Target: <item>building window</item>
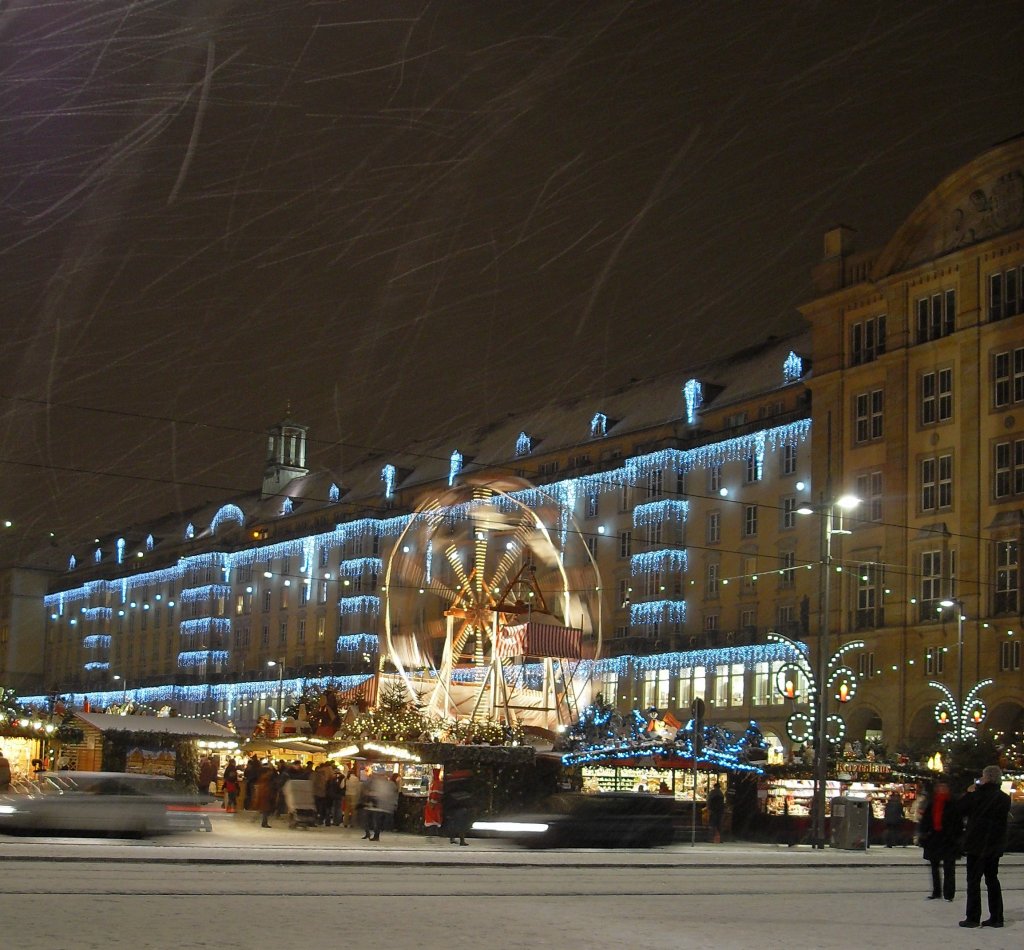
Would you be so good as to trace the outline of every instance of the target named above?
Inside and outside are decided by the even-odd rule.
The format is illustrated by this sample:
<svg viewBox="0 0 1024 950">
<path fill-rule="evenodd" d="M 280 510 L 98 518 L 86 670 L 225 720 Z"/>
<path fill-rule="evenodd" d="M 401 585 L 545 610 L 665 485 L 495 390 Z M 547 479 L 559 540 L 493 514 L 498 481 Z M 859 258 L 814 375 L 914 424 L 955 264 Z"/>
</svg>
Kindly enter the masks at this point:
<svg viewBox="0 0 1024 950">
<path fill-rule="evenodd" d="M 938 603 L 943 598 L 942 589 L 942 552 L 937 550 L 921 552 L 919 616 L 921 620 L 936 620 Z"/>
<path fill-rule="evenodd" d="M 856 629 L 873 629 L 884 625 L 881 595 L 883 582 L 883 565 L 873 562 L 866 562 L 858 565 Z"/>
<path fill-rule="evenodd" d="M 952 370 L 948 368 L 922 374 L 920 385 L 920 417 L 922 426 L 932 425 L 948 421 L 952 418 L 953 408 L 953 377 Z"/>
<path fill-rule="evenodd" d="M 1024 494 L 1024 439 L 995 443 L 994 494 L 996 499 Z"/>
<path fill-rule="evenodd" d="M 883 515 L 882 509 L 883 489 L 882 472 L 872 472 L 857 476 L 857 495 L 862 501 L 864 515 L 860 521 L 881 522 Z"/>
<path fill-rule="evenodd" d="M 949 508 L 952 503 L 952 483 L 953 477 L 952 456 L 947 454 L 933 458 L 923 459 L 920 466 L 920 503 L 922 512 Z"/>
<path fill-rule="evenodd" d="M 717 511 L 707 513 L 707 543 L 720 543 L 721 513 Z"/>
<path fill-rule="evenodd" d="M 265 624 L 262 626 L 261 639 L 261 646 L 268 646 L 270 641 L 270 628 L 269 624 Z"/>
<path fill-rule="evenodd" d="M 619 512 L 625 512 L 630 509 L 631 501 L 631 487 L 627 484 L 623 484 L 620 489 L 619 496 Z"/>
<path fill-rule="evenodd" d="M 998 614 L 1017 613 L 1019 608 L 1019 543 L 1015 540 L 996 542 L 995 561 L 996 572 L 993 611 Z"/>
<path fill-rule="evenodd" d="M 597 492 L 586 495 L 585 508 L 585 517 L 590 518 L 594 518 L 598 516 L 599 506 L 599 496 Z"/>
<path fill-rule="evenodd" d="M 996 352 L 993 357 L 994 407 L 999 408 L 1024 402 L 1024 347 L 1019 347 L 1009 351 Z"/>
<path fill-rule="evenodd" d="M 925 671 L 926 675 L 941 675 L 944 671 L 945 650 L 941 647 L 928 647 L 925 653 Z"/>
<path fill-rule="evenodd" d="M 620 533 L 620 558 L 627 558 L 631 557 L 632 535 L 631 531 L 624 531 Z"/>
<path fill-rule="evenodd" d="M 741 571 L 741 587 L 746 593 L 755 589 L 757 575 L 757 560 L 756 556 L 743 556 L 740 563 Z"/>
<path fill-rule="evenodd" d="M 851 326 L 851 338 L 850 365 L 854 366 L 873 361 L 885 352 L 885 341 L 886 315 L 881 315 L 856 323 Z"/>
<path fill-rule="evenodd" d="M 873 652 L 865 652 L 858 655 L 858 675 L 862 678 L 869 678 L 875 676 L 875 660 Z"/>
<path fill-rule="evenodd" d="M 718 613 L 710 613 L 705 615 L 704 620 L 704 630 L 706 634 L 716 634 L 719 629 L 719 617 Z"/>
<path fill-rule="evenodd" d="M 785 476 L 796 474 L 797 468 L 798 452 L 796 444 L 786 443 L 782 447 L 781 465 L 782 469 L 781 474 Z"/>
<path fill-rule="evenodd" d="M 324 640 L 326 629 L 326 618 L 320 615 L 317 619 L 317 640 Z"/>
<path fill-rule="evenodd" d="M 662 470 L 656 470 L 649 473 L 647 481 L 647 498 L 656 498 L 662 496 L 663 474 Z"/>
<path fill-rule="evenodd" d="M 955 326 L 956 309 L 955 290 L 949 290 L 918 299 L 916 304 L 917 320 L 917 342 L 922 343 L 941 338 L 954 332 Z"/>
<path fill-rule="evenodd" d="M 300 585 L 299 594 L 299 606 L 305 606 L 309 600 L 309 586 L 310 582 L 309 579 L 304 579 Z"/>
<path fill-rule="evenodd" d="M 758 526 L 758 505 L 744 505 L 744 537 L 750 537 L 756 535 Z"/>
<path fill-rule="evenodd" d="M 278 645 L 287 645 L 287 622 L 283 621 L 279 623 L 279 628 Z"/>
<path fill-rule="evenodd" d="M 865 443 L 883 438 L 884 391 L 879 388 L 865 393 L 858 394 L 855 398 L 855 438 L 857 443 Z"/>
<path fill-rule="evenodd" d="M 718 494 L 722 487 L 723 472 L 721 463 L 709 467 L 708 472 L 708 489 L 710 493 Z"/>
<path fill-rule="evenodd" d="M 989 275 L 989 321 L 995 321 L 1024 313 L 1024 265 Z"/>
<path fill-rule="evenodd" d="M 598 537 L 594 535 L 591 535 L 586 538 L 586 543 L 587 549 L 591 557 L 592 558 L 596 559 L 597 555 L 597 547 Z"/>
<path fill-rule="evenodd" d="M 748 484 L 757 482 L 761 480 L 763 473 L 763 461 L 761 456 L 755 451 L 748 455 L 745 464 L 745 482 Z"/>
<path fill-rule="evenodd" d="M 1021 667 L 1021 645 L 1020 641 L 1006 641 L 1001 644 L 1000 655 L 1000 671 L 1018 671 Z"/>
<path fill-rule="evenodd" d="M 706 575 L 705 592 L 707 597 L 717 597 L 719 593 L 720 571 L 720 565 L 717 563 L 710 563 L 706 565 Z"/>
<path fill-rule="evenodd" d="M 272 590 L 268 589 L 264 591 L 263 602 L 263 612 L 269 612 L 271 608 L 273 594 Z"/>
<path fill-rule="evenodd" d="M 621 608 L 625 608 L 629 605 L 631 589 L 627 580 L 620 580 L 618 583 L 618 589 L 619 595 L 618 600 Z"/>
<path fill-rule="evenodd" d="M 796 564 L 796 557 L 795 552 L 789 551 L 780 553 L 780 559 L 781 567 L 779 575 L 779 588 L 784 589 L 790 589 L 795 586 Z"/>
<path fill-rule="evenodd" d="M 782 529 L 793 529 L 796 525 L 796 514 L 798 506 L 797 500 L 795 496 L 787 496 L 782 499 Z"/>
<path fill-rule="evenodd" d="M 305 643 L 306 623 L 306 619 L 300 619 L 297 623 L 297 634 L 296 641 L 299 646 Z"/>
</svg>

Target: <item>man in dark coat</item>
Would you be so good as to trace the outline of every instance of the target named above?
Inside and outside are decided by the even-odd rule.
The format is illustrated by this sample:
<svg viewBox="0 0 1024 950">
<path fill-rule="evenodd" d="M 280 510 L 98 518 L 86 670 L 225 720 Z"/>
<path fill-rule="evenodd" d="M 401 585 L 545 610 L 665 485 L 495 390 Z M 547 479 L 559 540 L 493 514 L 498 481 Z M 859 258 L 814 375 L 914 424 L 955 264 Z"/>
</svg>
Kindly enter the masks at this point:
<svg viewBox="0 0 1024 950">
<path fill-rule="evenodd" d="M 725 797 L 719 782 L 716 782 L 710 791 L 707 799 L 708 821 L 712 843 L 720 843 L 722 827 L 725 810 Z"/>
<path fill-rule="evenodd" d="M 1003 904 L 998 872 L 999 860 L 1004 851 L 1011 798 L 1000 790 L 1002 772 L 998 765 L 986 766 L 979 782 L 971 786 L 959 802 L 959 811 L 966 819 L 963 849 L 967 856 L 966 871 L 967 902 L 965 919 L 959 922 L 961 927 L 1003 927 Z M 981 909 L 980 883 L 984 875 L 988 897 L 989 919 L 980 921 Z"/>
</svg>

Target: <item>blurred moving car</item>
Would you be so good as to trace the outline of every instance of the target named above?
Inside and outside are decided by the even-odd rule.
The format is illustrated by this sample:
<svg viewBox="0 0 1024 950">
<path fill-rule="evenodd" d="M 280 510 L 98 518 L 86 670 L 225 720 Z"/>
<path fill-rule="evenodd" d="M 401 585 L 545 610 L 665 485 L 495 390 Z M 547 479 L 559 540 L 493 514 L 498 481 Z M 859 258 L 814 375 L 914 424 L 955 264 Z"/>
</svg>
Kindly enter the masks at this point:
<svg viewBox="0 0 1024 950">
<path fill-rule="evenodd" d="M 542 810 L 536 813 L 473 822 L 472 831 L 475 836 L 508 839 L 526 847 L 656 847 L 671 843 L 674 833 L 671 809 L 672 799 L 653 795 L 636 793 L 613 793 L 587 794 L 565 793 L 547 799 Z"/>
<path fill-rule="evenodd" d="M 0 833 L 17 834 L 48 833 L 76 833 L 119 836 L 149 836 L 210 827 L 204 804 L 194 795 L 183 791 L 174 780 L 165 776 L 98 772 L 58 772 L 40 774 L 34 782 L 24 784 L 20 792 L 0 797 Z"/>
</svg>

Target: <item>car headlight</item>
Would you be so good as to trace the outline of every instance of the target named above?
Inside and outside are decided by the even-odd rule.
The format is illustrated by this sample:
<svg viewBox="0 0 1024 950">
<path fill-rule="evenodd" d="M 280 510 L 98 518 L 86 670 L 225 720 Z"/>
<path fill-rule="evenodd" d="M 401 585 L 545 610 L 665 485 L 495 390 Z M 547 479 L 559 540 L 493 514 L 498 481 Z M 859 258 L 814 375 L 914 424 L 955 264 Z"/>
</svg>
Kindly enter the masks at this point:
<svg viewBox="0 0 1024 950">
<path fill-rule="evenodd" d="M 472 826 L 472 830 L 481 831 L 525 833 L 542 833 L 548 831 L 549 825 L 545 823 L 536 823 L 501 821 L 475 821 Z"/>
</svg>

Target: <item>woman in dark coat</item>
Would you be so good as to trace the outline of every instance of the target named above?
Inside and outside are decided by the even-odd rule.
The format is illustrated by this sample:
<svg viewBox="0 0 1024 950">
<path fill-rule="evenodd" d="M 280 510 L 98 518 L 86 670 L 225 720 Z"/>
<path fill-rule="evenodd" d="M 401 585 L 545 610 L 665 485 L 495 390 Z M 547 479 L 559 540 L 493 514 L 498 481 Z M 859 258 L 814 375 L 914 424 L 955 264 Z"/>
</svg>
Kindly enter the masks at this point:
<svg viewBox="0 0 1024 950">
<path fill-rule="evenodd" d="M 918 827 L 918 839 L 923 849 L 924 858 L 931 864 L 932 888 L 929 900 L 943 898 L 948 902 L 953 901 L 955 894 L 955 867 L 959 854 L 962 823 L 961 815 L 946 783 L 938 781 L 922 812 Z"/>
</svg>

